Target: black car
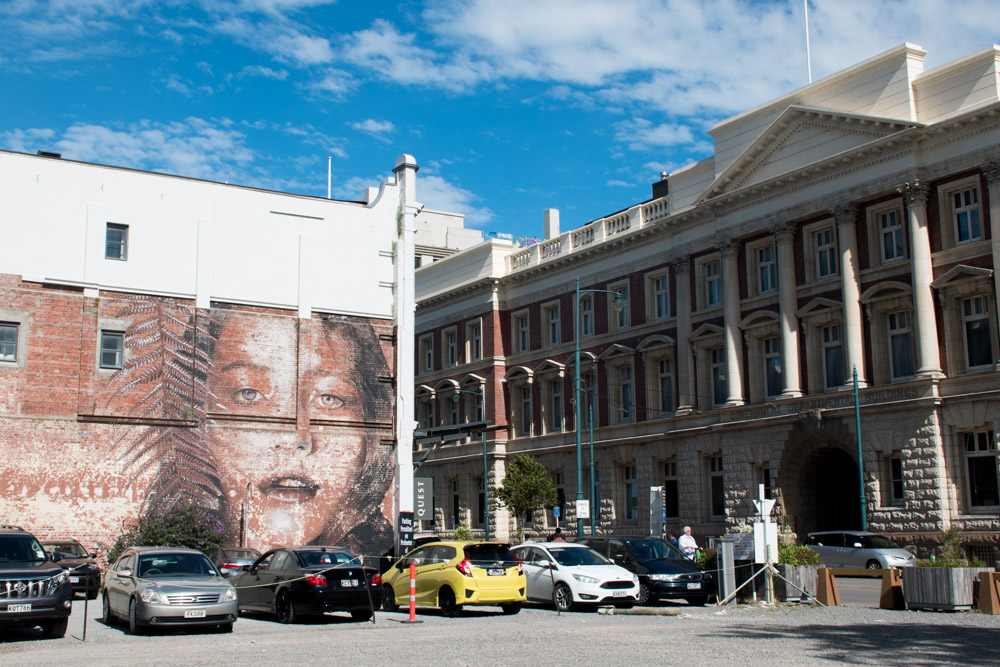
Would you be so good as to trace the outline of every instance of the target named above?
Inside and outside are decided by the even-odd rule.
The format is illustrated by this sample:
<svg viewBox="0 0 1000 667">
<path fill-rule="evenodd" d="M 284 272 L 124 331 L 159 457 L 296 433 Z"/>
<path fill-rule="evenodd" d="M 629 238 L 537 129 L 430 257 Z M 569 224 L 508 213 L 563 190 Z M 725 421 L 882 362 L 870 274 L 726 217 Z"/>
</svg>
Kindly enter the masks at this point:
<svg viewBox="0 0 1000 667">
<path fill-rule="evenodd" d="M 255 549 L 242 547 L 225 547 L 219 549 L 215 562 L 216 567 L 221 570 L 224 569 L 230 571 L 224 575 L 230 577 L 236 576 L 243 570 L 243 566 L 250 565 L 261 556 L 260 552 Z"/>
<path fill-rule="evenodd" d="M 273 613 L 281 623 L 293 623 L 306 616 L 338 611 L 348 611 L 354 619 L 361 621 L 370 619 L 382 601 L 381 580 L 377 569 L 362 566 L 361 558 L 339 547 L 305 546 L 280 548 L 267 552 L 230 581 L 238 589 L 239 611 Z"/>
<path fill-rule="evenodd" d="M 700 606 L 705 604 L 710 596 L 716 592 L 716 585 L 713 576 L 696 562 L 684 556 L 678 548 L 661 539 L 624 536 L 598 536 L 578 540 L 639 576 L 640 582 L 639 604 L 645 604 L 663 599 L 683 599 L 694 605 Z"/>
<path fill-rule="evenodd" d="M 43 548 L 49 555 L 60 554 L 59 564 L 68 574 L 74 593 L 83 593 L 91 600 L 96 599 L 100 589 L 101 570 L 95 560 L 97 553 L 88 553 L 82 545 L 75 540 L 47 540 L 41 542 Z"/>
<path fill-rule="evenodd" d="M 10 626 L 41 626 L 45 638 L 58 638 L 64 636 L 72 609 L 73 592 L 68 575 L 57 563 L 60 559 L 59 554 L 53 554 L 50 559 L 36 538 L 26 531 L 15 528 L 0 529 L 0 628 Z"/>
</svg>

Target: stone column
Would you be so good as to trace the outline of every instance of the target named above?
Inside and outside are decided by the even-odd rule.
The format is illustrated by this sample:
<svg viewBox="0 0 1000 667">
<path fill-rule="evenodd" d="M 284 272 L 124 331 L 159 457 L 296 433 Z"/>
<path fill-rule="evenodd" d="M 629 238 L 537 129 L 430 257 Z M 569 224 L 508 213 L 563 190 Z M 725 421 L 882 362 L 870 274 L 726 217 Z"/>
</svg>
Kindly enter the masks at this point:
<svg viewBox="0 0 1000 667">
<path fill-rule="evenodd" d="M 1000 161 L 993 161 L 983 167 L 983 172 L 987 181 L 990 206 L 988 213 L 990 219 L 993 271 L 995 291 L 994 312 L 993 316 L 995 321 L 1000 317 Z M 1000 360 L 995 367 L 1000 371 Z"/>
<path fill-rule="evenodd" d="M 731 240 L 725 243 L 722 248 L 723 265 L 722 270 L 724 312 L 724 333 L 726 353 L 726 365 L 728 396 L 725 406 L 729 408 L 744 405 L 743 388 L 742 339 L 739 326 L 741 317 L 739 287 L 741 283 L 738 267 L 739 242 Z"/>
<path fill-rule="evenodd" d="M 860 271 L 857 246 L 856 227 L 857 207 L 852 204 L 843 204 L 830 209 L 830 213 L 834 215 L 838 231 L 842 298 L 844 317 L 844 331 L 843 338 L 846 361 L 845 377 L 852 383 L 852 367 L 857 369 L 859 387 L 866 386 L 863 350 L 863 331 L 862 333 L 859 275 Z"/>
<path fill-rule="evenodd" d="M 794 225 L 784 224 L 775 229 L 775 234 L 777 249 L 779 288 L 779 304 L 781 320 L 782 358 L 782 373 L 784 385 L 782 398 L 794 398 L 802 396 L 800 373 L 797 307 L 797 294 L 795 272 L 793 243 L 795 231 Z"/>
<path fill-rule="evenodd" d="M 914 339 L 917 344 L 917 376 L 927 378 L 939 378 L 944 376 L 940 366 L 938 339 L 932 287 L 933 273 L 926 207 L 927 189 L 918 179 L 897 188 L 906 203 L 908 227 L 912 251 L 911 263 L 914 310 Z"/>
<path fill-rule="evenodd" d="M 685 256 L 672 261 L 671 266 L 675 276 L 676 296 L 676 359 L 678 386 L 677 415 L 688 414 L 693 411 L 695 393 L 693 359 L 689 336 L 691 331 L 691 289 L 690 278 L 691 266 L 689 257 Z"/>
</svg>

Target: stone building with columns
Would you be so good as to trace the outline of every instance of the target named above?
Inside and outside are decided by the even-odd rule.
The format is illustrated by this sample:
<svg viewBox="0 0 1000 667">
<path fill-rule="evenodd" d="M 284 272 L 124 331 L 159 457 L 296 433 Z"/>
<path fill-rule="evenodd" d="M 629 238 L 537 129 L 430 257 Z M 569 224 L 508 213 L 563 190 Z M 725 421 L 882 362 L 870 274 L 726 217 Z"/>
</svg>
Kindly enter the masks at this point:
<svg viewBox="0 0 1000 667">
<path fill-rule="evenodd" d="M 512 517 L 482 490 L 484 473 L 491 489 L 502 483 L 507 460 L 525 452 L 548 467 L 560 492 L 561 515 L 568 532 L 575 532 L 578 476 L 598 531 L 648 533 L 652 487 L 661 487 L 668 528 L 689 524 L 702 536 L 716 535 L 751 520 L 758 485 L 775 498 L 782 523 L 801 536 L 812 530 L 859 527 L 863 501 L 868 527 L 913 544 L 933 544 L 941 530 L 955 526 L 980 557 L 996 558 L 1000 525 L 997 439 L 1000 417 L 997 266 L 1000 251 L 1000 47 L 989 47 L 932 69 L 924 69 L 924 50 L 905 44 L 719 123 L 710 130 L 715 152 L 653 184 L 653 198 L 560 234 L 557 211 L 547 211 L 545 240 L 523 250 L 494 238 L 417 270 L 415 416 L 423 427 L 489 420 L 485 465 L 480 439 L 415 449 L 419 475 L 435 479 L 435 521 L 420 528 L 444 533 L 461 520 L 482 531 L 487 511 L 496 538 L 512 539 Z M 556 526 L 552 511 L 537 511 L 528 530 L 547 531 Z M 580 424 L 575 415 L 575 341 L 580 340 Z M 581 428 L 582 465 L 577 467 L 577 428 Z M 861 436 L 855 422 L 855 372 Z"/>
</svg>

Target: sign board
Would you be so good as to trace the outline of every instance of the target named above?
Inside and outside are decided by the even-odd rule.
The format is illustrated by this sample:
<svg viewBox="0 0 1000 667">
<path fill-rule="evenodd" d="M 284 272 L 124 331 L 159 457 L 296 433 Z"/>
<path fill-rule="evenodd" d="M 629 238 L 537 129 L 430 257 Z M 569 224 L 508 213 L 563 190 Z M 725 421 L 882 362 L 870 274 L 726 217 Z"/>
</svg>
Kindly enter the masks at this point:
<svg viewBox="0 0 1000 667">
<path fill-rule="evenodd" d="M 553 507 L 553 512 L 554 516 L 556 519 L 560 518 L 561 510 L 560 506 L 557 505 Z"/>
<path fill-rule="evenodd" d="M 755 522 L 753 535 L 754 555 L 754 563 L 778 562 L 778 539 L 777 524 L 772 522 Z"/>
<path fill-rule="evenodd" d="M 414 520 L 433 520 L 433 478 L 420 478 L 414 477 L 413 481 L 414 485 Z"/>
<path fill-rule="evenodd" d="M 585 499 L 581 499 L 576 501 L 576 515 L 577 519 L 590 519 L 590 510 L 589 501 Z"/>
<path fill-rule="evenodd" d="M 754 542 L 753 535 L 749 533 L 729 533 L 724 536 L 733 541 L 733 553 L 734 560 L 751 561 L 754 557 Z"/>
<path fill-rule="evenodd" d="M 400 512 L 398 520 L 398 556 L 401 556 L 412 549 L 414 540 L 413 521 L 413 512 Z"/>
<path fill-rule="evenodd" d="M 649 519 L 650 535 L 659 537 L 665 535 L 665 523 L 664 487 L 660 486 L 650 487 L 650 510 Z"/>
</svg>

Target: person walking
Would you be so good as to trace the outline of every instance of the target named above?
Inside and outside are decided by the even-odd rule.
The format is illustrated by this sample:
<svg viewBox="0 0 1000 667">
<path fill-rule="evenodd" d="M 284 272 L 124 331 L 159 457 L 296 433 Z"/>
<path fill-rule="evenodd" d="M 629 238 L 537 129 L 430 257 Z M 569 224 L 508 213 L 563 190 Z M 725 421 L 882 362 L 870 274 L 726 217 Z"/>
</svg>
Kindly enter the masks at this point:
<svg viewBox="0 0 1000 667">
<path fill-rule="evenodd" d="M 683 529 L 683 533 L 679 539 L 678 544 L 683 554 L 687 557 L 693 560 L 697 557 L 698 545 L 692 535 L 692 530 L 690 526 L 685 526 Z"/>
</svg>

